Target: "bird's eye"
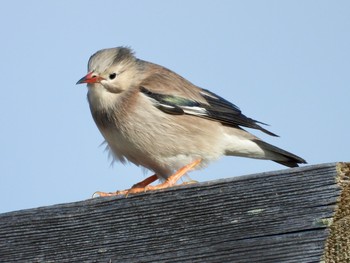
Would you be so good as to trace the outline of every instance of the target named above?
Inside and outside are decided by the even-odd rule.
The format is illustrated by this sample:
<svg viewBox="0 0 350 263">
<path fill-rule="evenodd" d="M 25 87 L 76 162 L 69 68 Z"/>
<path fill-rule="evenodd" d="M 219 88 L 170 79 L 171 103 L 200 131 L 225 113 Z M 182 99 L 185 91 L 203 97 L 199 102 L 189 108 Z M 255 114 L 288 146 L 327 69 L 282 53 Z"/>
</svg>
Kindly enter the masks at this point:
<svg viewBox="0 0 350 263">
<path fill-rule="evenodd" d="M 116 73 L 113 73 L 109 75 L 109 79 L 113 80 L 116 76 Z"/>
</svg>

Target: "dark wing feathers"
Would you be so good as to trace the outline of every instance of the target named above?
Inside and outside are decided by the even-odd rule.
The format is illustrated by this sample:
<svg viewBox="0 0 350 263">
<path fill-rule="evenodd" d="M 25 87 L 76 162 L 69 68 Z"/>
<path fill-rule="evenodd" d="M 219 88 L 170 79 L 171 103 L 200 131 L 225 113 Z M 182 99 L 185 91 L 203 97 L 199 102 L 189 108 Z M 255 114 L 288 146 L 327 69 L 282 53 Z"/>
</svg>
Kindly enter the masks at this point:
<svg viewBox="0 0 350 263">
<path fill-rule="evenodd" d="M 210 106 L 207 109 L 210 117 L 230 126 L 242 126 L 246 127 L 260 130 L 272 136 L 277 136 L 277 135 L 265 129 L 256 123 L 266 125 L 265 123 L 249 118 L 242 114 L 239 108 L 235 105 L 221 97 L 207 90 L 203 90 L 202 95 L 206 100 Z"/>
<path fill-rule="evenodd" d="M 154 106 L 166 113 L 171 114 L 187 114 L 221 122 L 222 124 L 234 127 L 236 128 L 241 126 L 260 130 L 272 136 L 277 136 L 277 135 L 265 129 L 256 123 L 265 124 L 263 123 L 247 117 L 241 113 L 240 109 L 237 106 L 209 91 L 204 89 L 200 91 L 201 96 L 205 99 L 207 103 L 203 103 L 177 96 L 161 94 L 152 92 L 144 87 L 140 87 L 140 91 L 145 95 L 152 99 Z"/>
<path fill-rule="evenodd" d="M 180 115 L 185 114 L 184 111 L 179 104 L 175 102 L 176 98 L 182 99 L 183 98 L 173 96 L 165 95 L 157 93 L 152 92 L 147 89 L 143 87 L 140 87 L 141 94 L 142 93 L 146 95 L 153 100 L 154 104 L 154 106 L 163 111 L 166 113 L 171 114 Z"/>
</svg>

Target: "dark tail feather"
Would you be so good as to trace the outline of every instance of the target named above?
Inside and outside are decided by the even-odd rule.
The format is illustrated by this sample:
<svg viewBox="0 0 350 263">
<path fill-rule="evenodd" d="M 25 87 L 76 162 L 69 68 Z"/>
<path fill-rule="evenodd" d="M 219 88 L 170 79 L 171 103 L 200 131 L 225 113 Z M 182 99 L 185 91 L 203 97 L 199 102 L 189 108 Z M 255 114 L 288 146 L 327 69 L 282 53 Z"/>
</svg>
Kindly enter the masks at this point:
<svg viewBox="0 0 350 263">
<path fill-rule="evenodd" d="M 302 158 L 289 152 L 260 140 L 255 140 L 253 141 L 257 144 L 264 150 L 271 153 L 277 157 L 281 157 L 280 158 L 276 158 L 276 160 L 272 158 L 271 160 L 280 164 L 284 165 L 288 167 L 296 167 L 300 166 L 297 164 L 306 164 L 307 162 Z"/>
</svg>

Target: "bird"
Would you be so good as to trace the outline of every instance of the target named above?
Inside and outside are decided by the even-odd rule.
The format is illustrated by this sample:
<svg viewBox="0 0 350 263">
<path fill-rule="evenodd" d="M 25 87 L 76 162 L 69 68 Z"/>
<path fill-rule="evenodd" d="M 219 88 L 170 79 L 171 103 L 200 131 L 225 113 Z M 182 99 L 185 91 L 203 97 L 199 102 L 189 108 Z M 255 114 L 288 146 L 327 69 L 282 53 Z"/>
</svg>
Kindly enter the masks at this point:
<svg viewBox="0 0 350 263">
<path fill-rule="evenodd" d="M 175 185 L 180 178 L 191 170 L 200 169 L 223 156 L 234 156 L 258 159 L 271 160 L 288 167 L 296 167 L 307 162 L 303 158 L 265 142 L 246 130 L 248 128 L 257 130 L 274 137 L 279 136 L 262 127 L 267 124 L 245 116 L 236 105 L 208 90 L 197 86 L 178 74 L 165 67 L 137 58 L 133 50 L 128 47 L 122 46 L 99 50 L 91 56 L 88 62 L 88 73 L 76 83 L 87 84 L 87 98 L 93 119 L 104 138 L 114 159 L 123 163 L 130 162 L 153 172 L 153 175 L 127 189 L 114 192 L 95 192 L 99 196 L 126 195 L 167 188 Z M 160 184 L 150 185 L 158 179 Z"/>
</svg>

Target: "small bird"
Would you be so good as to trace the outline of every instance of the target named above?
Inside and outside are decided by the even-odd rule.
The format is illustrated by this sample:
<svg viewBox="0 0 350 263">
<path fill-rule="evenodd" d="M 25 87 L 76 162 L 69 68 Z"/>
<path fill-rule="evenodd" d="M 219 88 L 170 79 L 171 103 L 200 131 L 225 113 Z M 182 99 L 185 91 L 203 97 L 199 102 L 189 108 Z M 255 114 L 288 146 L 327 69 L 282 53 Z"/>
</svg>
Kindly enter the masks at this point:
<svg viewBox="0 0 350 263">
<path fill-rule="evenodd" d="M 185 174 L 190 170 L 204 167 L 211 162 L 223 156 L 236 156 L 270 160 L 289 167 L 296 167 L 306 161 L 296 155 L 265 142 L 248 132 L 244 128 L 256 129 L 272 136 L 278 136 L 261 126 L 266 124 L 245 116 L 237 106 L 208 90 L 198 87 L 174 72 L 162 66 L 136 58 L 133 51 L 126 47 L 118 47 L 99 50 L 89 58 L 87 75 L 80 79 L 77 84 L 87 83 L 88 91 L 87 96 L 92 116 L 96 124 L 106 141 L 115 159 L 124 163 L 128 161 L 154 172 L 155 174 L 136 184 L 132 188 L 112 193 L 96 192 L 100 196 L 123 195 L 171 187 Z M 149 185 L 158 179 L 162 182 L 157 185 Z"/>
</svg>

